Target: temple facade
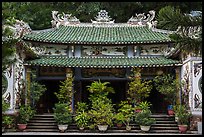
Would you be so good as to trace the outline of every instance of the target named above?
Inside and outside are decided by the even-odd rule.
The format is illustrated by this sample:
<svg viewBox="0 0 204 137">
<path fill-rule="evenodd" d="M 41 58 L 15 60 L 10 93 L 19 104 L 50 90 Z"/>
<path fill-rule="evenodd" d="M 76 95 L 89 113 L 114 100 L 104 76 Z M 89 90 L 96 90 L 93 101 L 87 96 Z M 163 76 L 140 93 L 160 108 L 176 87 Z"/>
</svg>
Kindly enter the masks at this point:
<svg viewBox="0 0 204 137">
<path fill-rule="evenodd" d="M 38 31 L 31 30 L 29 26 L 22 21 L 17 21 L 15 26 L 16 36 L 21 39 L 16 46 L 17 52 L 14 57 L 18 60 L 14 64 L 10 66 L 2 78 L 6 84 L 2 94 L 10 104 L 10 113 L 14 112 L 18 109 L 20 104 L 22 91 L 27 88 L 23 80 L 27 82 L 31 82 L 30 74 L 32 70 L 36 70 L 37 80 L 46 86 L 47 90 L 42 96 L 38 104 L 38 109 L 42 109 L 45 112 L 52 112 L 55 103 L 57 103 L 57 99 L 53 93 L 59 90 L 60 81 L 64 81 L 68 76 L 74 76 L 74 83 L 73 91 L 75 91 L 72 102 L 72 108 L 74 111 L 74 105 L 79 101 L 87 102 L 89 94 L 86 86 L 90 85 L 94 80 L 108 81 L 114 89 L 116 93 L 110 96 L 113 102 L 117 104 L 122 100 L 125 100 L 128 88 L 129 77 L 131 73 L 131 68 L 138 67 L 142 69 L 142 79 L 153 79 L 155 76 L 169 73 L 180 79 L 185 81 L 185 89 L 178 91 L 178 102 L 185 98 L 193 114 L 202 119 L 202 57 L 197 57 L 190 54 L 184 58 L 182 53 L 177 50 L 174 46 L 174 42 L 169 38 L 169 34 L 174 33 L 171 31 L 156 29 L 155 12 L 150 10 L 148 14 L 137 14 L 129 19 L 126 23 L 116 23 L 108 14 L 105 10 L 101 10 L 95 18 L 89 23 L 83 23 L 78 19 L 70 14 L 60 13 L 57 11 L 52 11 L 52 28 Z M 161 94 L 153 88 L 148 99 L 153 104 L 153 113 L 165 113 L 166 109 L 166 103 L 163 99 Z M 32 99 L 32 94 L 29 95 Z"/>
</svg>

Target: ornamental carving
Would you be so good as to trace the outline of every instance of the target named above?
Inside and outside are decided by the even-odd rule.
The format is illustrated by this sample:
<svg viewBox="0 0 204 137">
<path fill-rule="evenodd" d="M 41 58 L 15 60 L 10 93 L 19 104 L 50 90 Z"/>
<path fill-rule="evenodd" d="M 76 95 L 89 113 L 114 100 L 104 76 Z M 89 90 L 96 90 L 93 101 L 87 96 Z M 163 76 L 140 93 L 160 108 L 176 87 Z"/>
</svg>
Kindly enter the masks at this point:
<svg viewBox="0 0 204 137">
<path fill-rule="evenodd" d="M 96 21 L 91 20 L 92 23 L 101 24 L 102 23 L 106 23 L 113 24 L 115 20 L 112 20 L 111 22 L 112 17 L 111 19 L 109 15 L 108 17 L 108 12 L 105 10 L 100 10 L 102 11 L 98 12 L 98 14 L 95 18 Z"/>
<path fill-rule="evenodd" d="M 76 24 L 80 23 L 79 19 L 78 19 L 74 16 L 71 15 L 73 14 L 66 14 L 63 12 L 62 14 L 58 14 L 58 11 L 52 11 L 52 18 L 55 19 L 51 21 L 52 25 L 52 27 L 56 27 L 57 28 L 61 25 L 66 26 L 70 24 Z"/>
<path fill-rule="evenodd" d="M 152 10 L 148 12 L 150 13 L 146 15 L 145 14 L 145 13 L 136 14 L 136 15 L 134 18 L 133 16 L 129 19 L 127 23 L 136 25 L 141 26 L 149 25 L 149 27 L 152 26 L 150 27 L 155 27 L 157 22 L 155 21 L 151 21 L 154 19 L 155 15 L 155 11 L 153 10 Z"/>
<path fill-rule="evenodd" d="M 16 22 L 14 26 L 16 30 L 15 32 L 15 36 L 18 38 L 21 37 L 26 34 L 30 33 L 32 31 L 29 25 L 21 20 L 16 20 Z"/>
<path fill-rule="evenodd" d="M 202 69 L 202 62 L 200 63 L 195 63 L 194 66 L 194 75 L 196 78 L 197 74 L 198 76 L 199 74 Z"/>
</svg>

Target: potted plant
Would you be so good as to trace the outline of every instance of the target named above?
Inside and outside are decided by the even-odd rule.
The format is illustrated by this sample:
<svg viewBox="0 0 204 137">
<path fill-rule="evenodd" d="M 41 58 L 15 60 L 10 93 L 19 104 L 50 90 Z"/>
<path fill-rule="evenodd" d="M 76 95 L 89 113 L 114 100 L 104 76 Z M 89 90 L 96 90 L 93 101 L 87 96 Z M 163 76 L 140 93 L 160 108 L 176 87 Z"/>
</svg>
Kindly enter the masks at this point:
<svg viewBox="0 0 204 137">
<path fill-rule="evenodd" d="M 151 81 L 151 80 L 146 81 L 141 79 L 141 69 L 139 68 L 133 68 L 132 73 L 133 73 L 133 77 L 130 78 L 131 81 L 129 83 L 128 96 L 128 100 L 131 102 L 129 103 L 133 103 L 134 107 L 135 105 L 137 109 L 138 107 L 139 109 L 138 105 L 142 100 L 143 102 L 145 98 L 149 97 L 150 92 L 152 88 Z"/>
<path fill-rule="evenodd" d="M 87 127 L 88 127 L 89 122 L 90 118 L 89 113 L 88 115 L 87 109 L 88 107 L 86 103 L 81 102 L 77 102 L 76 110 L 76 114 L 74 118 L 75 121 L 80 130 L 82 130 Z"/>
<path fill-rule="evenodd" d="M 61 132 L 65 132 L 65 131 L 68 127 L 68 125 L 72 122 L 72 118 L 71 111 L 69 105 L 68 105 L 65 103 L 57 103 L 55 104 L 54 113 L 54 117 L 57 123 L 58 123 L 58 127 Z"/>
<path fill-rule="evenodd" d="M 174 115 L 173 106 L 175 104 L 176 96 L 177 93 L 180 88 L 180 84 L 178 80 L 179 79 L 174 79 L 174 77 L 172 75 L 168 74 L 167 75 L 163 74 L 163 75 L 156 76 L 153 81 L 154 81 L 155 85 L 155 86 L 158 91 L 159 92 L 165 96 L 164 99 L 165 100 L 168 102 L 169 102 L 169 104 L 167 108 L 169 116 L 170 115 Z"/>
<path fill-rule="evenodd" d="M 19 119 L 18 126 L 19 130 L 23 130 L 26 129 L 27 125 L 27 123 L 29 120 L 29 119 L 33 117 L 35 113 L 35 110 L 32 109 L 31 106 L 25 105 L 21 105 L 19 110 L 18 121 Z"/>
<path fill-rule="evenodd" d="M 108 126 L 112 126 L 113 124 L 114 112 L 113 114 L 114 110 L 114 109 L 112 104 L 110 100 L 111 99 L 107 99 L 109 98 L 103 96 L 99 96 L 98 98 L 92 101 L 92 107 L 90 111 L 89 110 L 89 114 L 92 118 L 95 125 L 97 125 L 99 130 L 102 131 L 106 131 L 108 127 Z"/>
<path fill-rule="evenodd" d="M 114 117 L 114 124 L 115 122 L 118 128 L 122 127 L 123 124 L 125 120 L 125 116 L 120 112 L 119 112 L 115 114 Z"/>
<path fill-rule="evenodd" d="M 135 108 L 131 105 L 133 104 L 129 104 L 128 101 L 121 101 L 121 103 L 119 105 L 120 109 L 119 107 L 118 112 L 122 114 L 124 116 L 123 119 L 124 117 L 123 122 L 125 124 L 126 128 L 127 131 L 131 130 L 131 128 L 130 123 L 134 115 L 134 112 Z"/>
<path fill-rule="evenodd" d="M 191 116 L 191 113 L 188 112 L 185 106 L 181 105 L 180 104 L 176 110 L 177 110 L 176 113 L 177 117 L 178 115 L 178 125 L 180 133 L 186 133 L 189 123 L 189 120 Z"/>
<path fill-rule="evenodd" d="M 137 113 L 143 111 L 141 110 L 145 110 L 150 109 L 150 107 L 152 104 L 151 103 L 146 101 L 141 101 L 143 102 L 140 102 L 138 106 L 134 107 L 136 108 L 135 111 Z"/>
<path fill-rule="evenodd" d="M 92 82 L 90 86 L 87 86 L 89 91 L 91 94 L 89 98 L 89 99 L 91 102 L 91 110 L 88 112 L 91 117 L 92 117 L 91 120 L 93 122 L 91 127 L 98 126 L 98 129 L 101 131 L 106 131 L 108 127 L 113 125 L 114 111 L 113 105 L 111 100 L 107 97 L 109 93 L 114 93 L 114 91 L 112 87 L 109 87 L 106 85 L 110 83 L 108 82 L 102 82 L 99 80 L 100 81 L 96 81 Z"/>
<path fill-rule="evenodd" d="M 151 125 L 155 123 L 156 122 L 155 119 L 150 117 L 151 115 L 151 111 L 148 109 L 144 110 L 143 110 L 140 112 L 135 114 L 135 121 L 138 125 L 139 124 L 140 127 L 142 131 L 146 131 L 145 132 L 150 130 Z"/>
</svg>

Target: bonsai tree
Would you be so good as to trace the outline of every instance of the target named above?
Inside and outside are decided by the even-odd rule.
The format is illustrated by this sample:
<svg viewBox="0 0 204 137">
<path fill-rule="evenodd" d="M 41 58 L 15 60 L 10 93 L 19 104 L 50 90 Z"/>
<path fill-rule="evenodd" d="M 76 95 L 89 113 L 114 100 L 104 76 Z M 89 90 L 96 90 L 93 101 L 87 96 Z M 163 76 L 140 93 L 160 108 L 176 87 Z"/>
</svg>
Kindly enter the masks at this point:
<svg viewBox="0 0 204 137">
<path fill-rule="evenodd" d="M 164 99 L 168 102 L 169 102 L 168 110 L 172 110 L 173 112 L 173 105 L 175 105 L 176 95 L 178 91 L 180 88 L 180 84 L 178 80 L 179 79 L 174 79 L 174 77 L 172 75 L 168 74 L 166 75 L 164 74 L 160 76 L 156 76 L 154 79 L 154 81 L 156 88 L 158 91 L 159 92 L 164 95 Z"/>
<path fill-rule="evenodd" d="M 120 102 L 118 112 L 121 113 L 124 119 L 122 120 L 125 125 L 126 125 L 126 129 L 129 130 L 131 130 L 131 127 L 129 125 L 134 115 L 134 112 L 135 108 L 130 104 L 128 104 L 128 101 L 121 101 L 121 104 Z"/>
<path fill-rule="evenodd" d="M 71 111 L 69 107 L 66 103 L 57 103 L 56 105 L 55 103 L 54 113 L 54 117 L 56 121 L 58 124 L 58 128 L 63 132 L 67 129 L 68 125 L 72 122 L 72 118 Z"/>
<path fill-rule="evenodd" d="M 77 108 L 76 110 L 76 114 L 74 118 L 75 121 L 77 125 L 81 130 L 87 127 L 88 127 L 89 122 L 90 118 L 89 113 L 88 115 L 87 109 L 88 107 L 86 103 L 81 102 L 77 102 L 77 104 L 76 108 Z"/>
<path fill-rule="evenodd" d="M 143 102 L 145 98 L 149 97 L 150 92 L 152 88 L 151 81 L 151 80 L 146 81 L 142 81 L 141 76 L 141 69 L 139 68 L 134 68 L 132 69 L 133 77 L 131 78 L 131 82 L 129 82 L 128 99 L 129 101 L 135 105 L 139 104 L 142 100 Z"/>
<path fill-rule="evenodd" d="M 150 117 L 151 115 L 151 111 L 149 109 L 145 109 L 140 112 L 135 114 L 135 122 L 140 125 L 141 130 L 144 131 L 149 131 L 151 125 L 155 123 L 157 121 L 155 119 Z"/>
</svg>

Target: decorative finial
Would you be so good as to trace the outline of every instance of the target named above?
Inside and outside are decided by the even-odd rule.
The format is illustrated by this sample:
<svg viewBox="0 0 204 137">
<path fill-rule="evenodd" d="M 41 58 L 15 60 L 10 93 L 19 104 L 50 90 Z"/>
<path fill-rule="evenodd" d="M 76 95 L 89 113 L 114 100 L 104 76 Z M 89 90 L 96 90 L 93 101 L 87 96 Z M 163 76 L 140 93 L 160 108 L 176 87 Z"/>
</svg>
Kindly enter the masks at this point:
<svg viewBox="0 0 204 137">
<path fill-rule="evenodd" d="M 57 27 L 57 28 L 61 25 L 68 26 L 66 25 L 72 24 L 76 24 L 80 23 L 79 19 L 78 19 L 74 16 L 70 15 L 72 14 L 68 14 L 62 13 L 63 14 L 58 14 L 58 11 L 52 11 L 52 16 L 54 20 L 51 21 L 52 25 L 52 27 Z"/>
<path fill-rule="evenodd" d="M 98 23 L 96 24 L 107 23 L 114 23 L 115 20 L 111 21 L 112 17 L 111 19 L 109 15 L 108 17 L 108 12 L 105 10 L 100 10 L 102 11 L 98 12 L 98 14 L 95 18 L 96 21 L 91 20 L 92 23 Z"/>
<path fill-rule="evenodd" d="M 140 14 L 136 14 L 136 15 L 134 18 L 133 16 L 129 19 L 127 23 L 140 26 L 144 26 L 148 25 L 150 27 L 153 25 L 154 27 L 155 23 L 154 25 L 152 24 L 152 20 L 153 20 L 155 16 L 155 12 L 156 11 L 152 10 L 148 12 L 151 14 L 147 14 L 147 15 L 146 17 L 144 13 Z"/>
</svg>

